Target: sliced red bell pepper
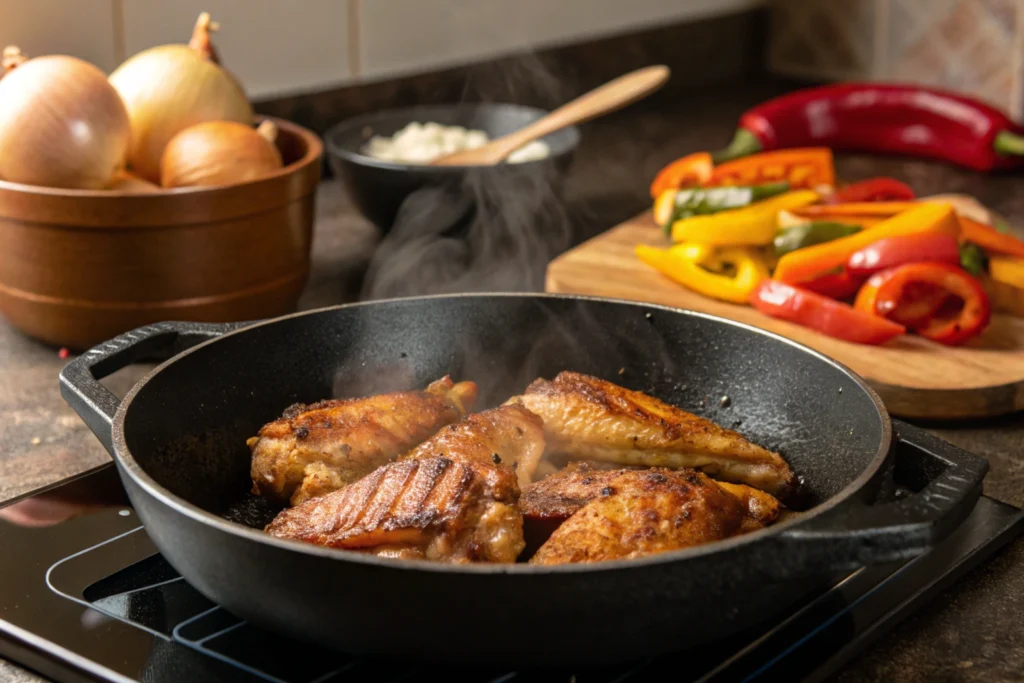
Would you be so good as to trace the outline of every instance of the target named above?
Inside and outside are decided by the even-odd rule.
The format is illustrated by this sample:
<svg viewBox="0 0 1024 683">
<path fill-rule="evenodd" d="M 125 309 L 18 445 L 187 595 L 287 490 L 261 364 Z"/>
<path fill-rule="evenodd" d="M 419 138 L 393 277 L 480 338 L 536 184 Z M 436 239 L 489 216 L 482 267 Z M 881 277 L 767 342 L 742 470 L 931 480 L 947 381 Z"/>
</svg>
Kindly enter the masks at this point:
<svg viewBox="0 0 1024 683">
<path fill-rule="evenodd" d="M 910 263 L 877 273 L 863 287 L 855 303 L 855 308 L 864 313 L 874 312 L 877 316 L 913 320 L 913 330 L 926 338 L 947 345 L 958 345 L 981 333 L 990 321 L 991 309 L 988 297 L 979 281 L 959 267 L 944 263 Z M 946 315 L 942 314 L 956 298 L 963 303 Z M 922 315 L 930 307 L 934 307 L 930 314 Z"/>
<path fill-rule="evenodd" d="M 650 188 L 651 197 L 656 198 L 666 190 L 705 185 L 710 178 L 713 170 L 713 164 L 710 153 L 704 152 L 698 152 L 683 157 L 667 165 L 657 174 Z"/>
<path fill-rule="evenodd" d="M 861 312 L 847 305 L 818 294 L 774 280 L 764 280 L 751 294 L 750 302 L 753 307 L 765 314 L 810 328 L 832 337 L 856 343 L 877 345 L 884 343 L 905 332 L 904 327 L 885 318 Z"/>
<path fill-rule="evenodd" d="M 846 262 L 846 269 L 852 274 L 866 278 L 877 272 L 906 263 L 919 262 L 939 262 L 960 265 L 959 243 L 955 236 L 944 233 L 915 233 L 884 238 L 853 253 Z"/>
<path fill-rule="evenodd" d="M 839 272 L 823 275 L 809 281 L 801 283 L 801 288 L 838 300 L 844 300 L 852 298 L 857 294 L 864 281 L 863 277 L 854 276 L 846 268 Z"/>
<path fill-rule="evenodd" d="M 857 182 L 840 189 L 826 199 L 826 203 L 832 203 L 895 201 L 907 201 L 915 199 L 914 191 L 907 185 L 893 178 L 885 177 L 880 177 Z"/>
<path fill-rule="evenodd" d="M 911 283 L 905 288 L 899 301 L 880 300 L 879 292 L 888 271 L 884 271 L 868 279 L 859 290 L 854 304 L 855 308 L 864 312 L 883 316 L 910 329 L 918 328 L 928 323 L 939 311 L 952 295 L 945 289 L 924 283 Z"/>
<path fill-rule="evenodd" d="M 899 235 L 926 233 L 945 233 L 956 235 L 960 233 L 960 225 L 953 210 L 949 205 L 940 203 L 912 203 L 912 209 L 904 211 L 875 226 L 846 237 L 796 250 L 781 257 L 775 267 L 774 279 L 786 282 L 797 283 L 811 279 L 845 264 L 853 253 L 882 239 Z"/>
<path fill-rule="evenodd" d="M 960 220 L 962 236 L 965 241 L 973 243 L 989 251 L 1020 257 L 1024 257 L 1024 242 L 1013 235 L 1001 232 L 993 227 L 961 215 Z"/>
</svg>

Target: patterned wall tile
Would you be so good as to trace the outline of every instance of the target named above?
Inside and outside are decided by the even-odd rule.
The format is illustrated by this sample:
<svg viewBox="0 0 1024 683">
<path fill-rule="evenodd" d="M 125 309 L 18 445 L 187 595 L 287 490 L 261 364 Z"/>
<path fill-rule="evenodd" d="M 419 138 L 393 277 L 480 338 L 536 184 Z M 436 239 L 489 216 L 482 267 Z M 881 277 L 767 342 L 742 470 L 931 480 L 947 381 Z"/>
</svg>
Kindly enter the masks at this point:
<svg viewBox="0 0 1024 683">
<path fill-rule="evenodd" d="M 778 71 L 796 75 L 821 75 L 827 77 L 859 77 L 870 73 L 874 67 L 876 8 L 876 0 L 846 0 L 842 3 L 831 0 L 782 0 L 772 4 L 772 41 L 769 55 L 770 65 Z"/>
<path fill-rule="evenodd" d="M 984 99 L 999 107 L 1019 113 L 1019 103 L 1013 101 L 1013 82 L 1017 76 L 1014 61 L 1018 12 L 1022 3 L 1012 0 L 951 0 L 937 3 L 933 0 L 891 0 L 892 12 L 889 23 L 888 52 L 886 75 L 897 80 L 926 83 L 958 90 Z"/>
<path fill-rule="evenodd" d="M 1024 35 L 1019 34 L 1024 23 L 1024 0 L 779 0 L 773 6 L 770 69 L 781 74 L 828 80 L 858 78 L 912 82 L 958 90 L 988 101 L 1018 117 L 1024 112 Z"/>
</svg>

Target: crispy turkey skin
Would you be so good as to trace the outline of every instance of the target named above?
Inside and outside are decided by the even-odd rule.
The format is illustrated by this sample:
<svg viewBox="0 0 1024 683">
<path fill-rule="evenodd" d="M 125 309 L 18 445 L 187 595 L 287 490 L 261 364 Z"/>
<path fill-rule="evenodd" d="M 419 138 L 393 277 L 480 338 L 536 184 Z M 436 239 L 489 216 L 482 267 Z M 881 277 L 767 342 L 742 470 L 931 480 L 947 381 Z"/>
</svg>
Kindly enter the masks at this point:
<svg viewBox="0 0 1024 683">
<path fill-rule="evenodd" d="M 435 457 L 413 460 L 404 460 L 384 465 L 354 484 L 282 511 L 265 529 L 275 537 L 299 540 L 318 545 L 366 552 L 386 557 L 415 558 L 454 563 L 479 562 L 514 562 L 522 549 L 522 519 L 515 505 L 519 491 L 514 472 L 505 467 Z"/>
<path fill-rule="evenodd" d="M 425 391 L 402 391 L 363 398 L 326 400 L 309 405 L 298 404 L 287 409 L 282 417 L 266 425 L 247 443 L 252 453 L 251 472 L 253 492 L 281 503 L 299 504 L 308 499 L 328 493 L 358 480 L 378 467 L 395 459 L 434 434 L 438 429 L 459 419 L 472 408 L 476 400 L 477 388 L 474 382 L 453 383 L 447 376 L 430 384 Z"/>
<path fill-rule="evenodd" d="M 516 472 L 521 488 L 530 482 L 545 449 L 543 421 L 521 405 L 507 405 L 469 415 L 459 422 L 443 428 L 436 434 L 404 457 L 414 459 L 438 456 L 451 458 L 460 461 L 507 466 Z"/>
<path fill-rule="evenodd" d="M 560 525 L 528 562 L 537 565 L 595 562 L 639 557 L 725 539 L 740 533 L 748 512 L 741 501 L 718 486 L 704 474 L 691 469 L 677 470 L 654 468 L 646 471 L 633 470 L 622 472 L 606 481 L 596 497 L 585 503 Z"/>
<path fill-rule="evenodd" d="M 521 395 L 510 399 L 508 403 L 520 403 L 543 419 L 549 451 L 578 459 L 593 459 L 621 464 L 697 469 L 724 481 L 752 486 L 783 500 L 796 488 L 797 480 L 787 464 L 780 456 L 750 442 L 741 435 L 640 392 L 628 390 L 607 381 L 573 372 L 562 372 L 552 381 L 537 379 Z"/>
<path fill-rule="evenodd" d="M 566 469 L 546 478 L 523 487 L 519 505 L 524 518 L 524 533 L 528 548 L 535 548 L 542 544 L 562 523 L 591 501 L 602 496 L 602 491 L 618 489 L 620 480 L 628 473 L 648 470 L 608 470 L 583 463 Z M 734 497 L 742 504 L 745 513 L 740 532 L 754 531 L 769 525 L 776 521 L 782 509 L 780 502 L 769 494 L 748 486 L 709 480 L 715 485 Z"/>
<path fill-rule="evenodd" d="M 281 513 L 266 529 L 273 535 L 339 548 L 356 549 L 386 557 L 417 558 L 447 562 L 514 562 L 524 547 L 521 516 L 517 504 L 520 493 L 519 478 L 524 471 L 528 479 L 545 448 L 542 421 L 520 405 L 498 407 L 470 415 L 440 431 L 397 462 L 383 466 L 354 484 Z"/>
</svg>

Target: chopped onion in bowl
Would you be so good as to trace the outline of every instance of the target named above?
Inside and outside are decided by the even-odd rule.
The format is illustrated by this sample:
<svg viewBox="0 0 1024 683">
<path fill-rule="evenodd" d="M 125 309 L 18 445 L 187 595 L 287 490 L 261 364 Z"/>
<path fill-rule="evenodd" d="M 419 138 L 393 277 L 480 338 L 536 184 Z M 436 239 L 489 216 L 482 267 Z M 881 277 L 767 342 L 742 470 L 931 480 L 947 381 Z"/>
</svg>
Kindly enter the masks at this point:
<svg viewBox="0 0 1024 683">
<path fill-rule="evenodd" d="M 389 138 L 380 136 L 373 136 L 364 149 L 364 153 L 380 160 L 411 164 L 428 164 L 442 156 L 459 151 L 478 148 L 491 141 L 484 131 L 467 129 L 459 126 L 445 126 L 432 122 L 424 123 L 412 122 Z M 514 151 L 507 159 L 507 163 L 521 163 L 542 159 L 550 156 L 550 149 L 544 141 L 536 140 Z"/>
</svg>

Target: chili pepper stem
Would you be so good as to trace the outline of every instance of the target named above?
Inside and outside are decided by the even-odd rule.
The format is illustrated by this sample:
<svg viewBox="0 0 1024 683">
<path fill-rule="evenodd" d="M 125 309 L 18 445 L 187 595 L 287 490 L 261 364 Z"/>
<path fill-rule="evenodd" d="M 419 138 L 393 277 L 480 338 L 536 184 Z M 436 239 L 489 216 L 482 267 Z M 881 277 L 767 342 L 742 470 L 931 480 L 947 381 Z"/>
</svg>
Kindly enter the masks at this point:
<svg viewBox="0 0 1024 683">
<path fill-rule="evenodd" d="M 727 147 L 712 154 L 712 161 L 717 164 L 758 153 L 763 151 L 763 146 L 755 134 L 744 128 L 738 128 L 735 133 L 734 137 Z"/>
<path fill-rule="evenodd" d="M 998 133 L 993 142 L 993 148 L 998 154 L 1012 156 L 1024 156 L 1024 135 L 1020 135 L 1007 130 L 1003 130 Z"/>
</svg>

